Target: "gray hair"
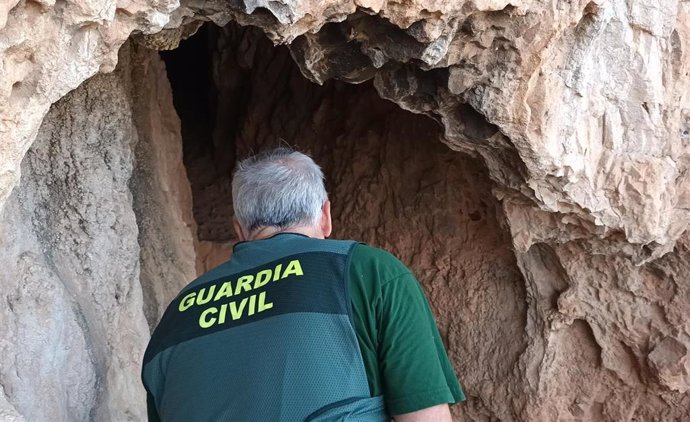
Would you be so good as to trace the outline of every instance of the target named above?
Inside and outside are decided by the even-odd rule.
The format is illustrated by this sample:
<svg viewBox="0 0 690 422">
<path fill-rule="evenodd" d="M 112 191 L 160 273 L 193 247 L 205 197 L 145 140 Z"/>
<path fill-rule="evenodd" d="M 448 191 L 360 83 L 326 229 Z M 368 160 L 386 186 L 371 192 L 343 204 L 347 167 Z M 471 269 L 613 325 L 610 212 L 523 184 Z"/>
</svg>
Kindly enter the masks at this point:
<svg viewBox="0 0 690 422">
<path fill-rule="evenodd" d="M 321 168 L 308 156 L 291 148 L 279 147 L 248 158 L 237 163 L 232 182 L 232 193 L 235 216 L 241 226 L 250 232 L 260 227 L 277 227 L 283 229 L 300 225 L 313 225 L 318 224 L 323 204 L 328 198 L 324 183 L 324 178 Z"/>
</svg>

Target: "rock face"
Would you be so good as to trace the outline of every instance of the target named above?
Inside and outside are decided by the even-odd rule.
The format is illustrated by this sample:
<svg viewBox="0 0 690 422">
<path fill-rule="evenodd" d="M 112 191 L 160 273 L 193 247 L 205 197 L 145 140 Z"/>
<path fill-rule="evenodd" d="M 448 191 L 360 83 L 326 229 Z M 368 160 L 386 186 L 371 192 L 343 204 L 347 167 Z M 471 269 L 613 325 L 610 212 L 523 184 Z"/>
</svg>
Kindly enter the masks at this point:
<svg viewBox="0 0 690 422">
<path fill-rule="evenodd" d="M 124 51 L 121 71 L 92 78 L 52 107 L 23 163 L 22 181 L 9 200 L 0 224 L 3 299 L 6 305 L 0 313 L 1 353 L 0 383 L 5 391 L 0 404 L 0 416 L 30 421 L 65 420 L 145 420 L 144 392 L 139 382 L 140 361 L 150 332 L 144 313 L 152 322 L 160 318 L 158 303 L 152 297 L 168 302 L 188 277 L 194 276 L 194 236 L 181 211 L 190 209 L 189 187 L 181 161 L 179 123 L 171 106 L 170 91 L 160 60 L 155 53 L 132 53 Z"/>
<path fill-rule="evenodd" d="M 483 0 L 475 2 L 394 1 L 130 1 L 10 1 L 0 6 L 0 261 L 8 268 L 0 279 L 7 305 L 1 313 L 0 416 L 10 419 L 126 420 L 144 417 L 136 368 L 148 332 L 170 297 L 194 272 L 195 223 L 201 240 L 196 252 L 199 270 L 219 260 L 231 239 L 227 201 L 230 162 L 254 148 L 274 143 L 276 135 L 312 151 L 329 173 L 332 198 L 343 206 L 336 214 L 340 234 L 392 249 L 413 266 L 425 287 L 470 400 L 455 412 L 473 420 L 684 420 L 690 418 L 690 279 L 689 188 L 690 142 L 690 3 L 673 0 L 644 4 L 632 0 L 553 2 Z M 200 88 L 214 101 L 211 118 L 196 126 L 178 101 L 195 215 L 180 158 L 180 132 L 161 64 L 154 54 L 137 46 L 122 52 L 118 72 L 90 80 L 49 109 L 52 104 L 94 74 L 113 70 L 120 46 L 132 34 L 138 44 L 160 49 L 171 49 L 199 28 L 199 20 L 257 25 L 272 41 L 290 45 L 272 51 L 257 33 L 227 27 L 210 38 L 209 75 Z M 307 84 L 299 73 L 324 87 Z"/>
<path fill-rule="evenodd" d="M 134 168 L 129 186 L 133 196 L 133 203 L 137 221 L 141 268 L 140 279 L 144 297 L 144 310 L 150 327 L 154 327 L 162 315 L 169 302 L 187 282 L 196 277 L 196 226 L 191 207 L 191 189 L 183 163 L 180 121 L 172 105 L 172 94 L 163 62 L 155 52 L 139 48 L 134 48 L 127 62 L 121 64 L 121 72 L 131 72 L 129 79 L 131 86 L 129 97 L 138 140 L 134 149 Z"/>
</svg>

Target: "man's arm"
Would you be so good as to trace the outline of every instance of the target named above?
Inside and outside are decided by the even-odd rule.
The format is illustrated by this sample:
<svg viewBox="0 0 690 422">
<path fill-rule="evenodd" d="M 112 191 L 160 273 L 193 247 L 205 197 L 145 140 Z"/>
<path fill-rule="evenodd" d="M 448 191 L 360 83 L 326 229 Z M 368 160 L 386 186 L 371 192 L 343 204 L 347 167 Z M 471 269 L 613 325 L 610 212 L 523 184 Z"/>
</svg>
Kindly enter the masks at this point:
<svg viewBox="0 0 690 422">
<path fill-rule="evenodd" d="M 394 422 L 452 422 L 452 419 L 448 404 L 441 404 L 412 412 L 394 416 Z"/>
<path fill-rule="evenodd" d="M 444 410 L 449 419 L 437 419 L 441 421 L 450 421 L 448 404 L 463 400 L 464 396 L 449 362 L 425 296 L 417 281 L 409 272 L 383 283 L 379 314 L 380 328 L 379 356 L 384 387 L 384 398 L 391 414 L 400 416 L 395 421 L 432 421 L 431 416 L 440 417 Z"/>
<path fill-rule="evenodd" d="M 383 395 L 389 415 L 398 415 L 395 421 L 450 421 L 447 403 L 462 402 L 465 398 L 446 353 L 432 314 L 420 285 L 407 267 L 388 252 L 365 245 L 358 245 L 353 252 L 351 264 L 351 298 L 353 306 L 353 317 L 368 378 L 372 396 Z M 445 414 L 447 419 L 440 419 Z"/>
</svg>

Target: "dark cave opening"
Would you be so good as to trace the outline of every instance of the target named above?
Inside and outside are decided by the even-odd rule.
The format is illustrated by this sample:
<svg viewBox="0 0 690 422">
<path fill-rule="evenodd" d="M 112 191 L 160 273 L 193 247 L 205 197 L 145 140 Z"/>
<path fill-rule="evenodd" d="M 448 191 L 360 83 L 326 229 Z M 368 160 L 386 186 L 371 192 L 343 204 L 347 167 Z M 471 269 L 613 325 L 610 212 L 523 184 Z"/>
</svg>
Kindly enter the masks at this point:
<svg viewBox="0 0 690 422">
<path fill-rule="evenodd" d="M 228 201 L 215 201 L 214 198 L 220 198 L 229 192 L 227 181 L 234 160 L 231 139 L 225 139 L 229 142 L 213 142 L 218 138 L 214 136 L 217 125 L 217 91 L 212 72 L 213 52 L 211 45 L 218 31 L 216 27 L 208 24 L 202 26 L 195 35 L 181 42 L 177 49 L 159 53 L 165 63 L 168 76 L 173 92 L 173 103 L 182 121 L 181 128 L 183 143 L 183 157 L 192 189 L 194 205 L 202 204 L 206 206 L 194 206 L 194 215 L 198 225 L 198 237 L 203 240 L 227 240 L 232 238 L 231 228 L 226 223 L 227 215 L 233 211 L 227 207 Z M 237 115 L 230 113 L 227 119 Z"/>
<path fill-rule="evenodd" d="M 175 108 L 180 116 L 185 116 L 185 123 L 182 129 L 184 138 L 195 136 L 203 138 L 211 137 L 215 118 L 213 111 L 215 107 L 212 101 L 216 99 L 213 94 L 214 86 L 211 71 L 212 57 L 207 45 L 209 40 L 209 31 L 211 27 L 204 25 L 199 30 L 197 34 L 181 42 L 177 49 L 159 52 L 165 62 L 169 80 L 174 91 L 173 99 Z M 193 149 L 202 149 L 209 146 L 203 143 L 189 143 L 184 144 L 186 155 L 198 152 Z"/>
<path fill-rule="evenodd" d="M 178 49 L 160 53 L 166 65 L 173 92 L 174 104 L 182 122 L 184 161 L 192 188 L 199 240 L 225 243 L 233 240 L 230 178 L 235 160 L 265 148 L 283 143 L 294 146 L 315 156 L 326 172 L 329 192 L 337 191 L 338 174 L 346 170 L 346 161 L 340 161 L 338 156 L 355 155 L 367 137 L 383 139 L 391 121 L 400 118 L 409 121 L 418 133 L 415 137 L 419 143 L 429 143 L 439 150 L 445 150 L 437 141 L 442 128 L 430 118 L 403 111 L 393 104 L 378 97 L 371 81 L 356 85 L 330 80 L 321 85 L 310 82 L 302 74 L 286 46 L 273 46 L 259 29 L 231 24 L 222 28 L 206 23 L 194 36 L 182 41 Z"/>
<path fill-rule="evenodd" d="M 250 27 L 244 28 L 234 23 L 222 28 L 207 23 L 193 36 L 181 42 L 178 49 L 161 53 L 173 91 L 174 105 L 181 119 L 184 159 L 193 192 L 194 213 L 198 226 L 198 238 L 203 241 L 224 242 L 233 240 L 231 196 L 231 175 L 235 160 L 272 146 L 287 144 L 314 155 L 328 171 L 330 161 L 319 152 L 333 146 L 339 134 L 345 132 L 348 124 L 346 109 L 350 109 L 359 95 L 366 90 L 371 98 L 373 91 L 371 83 L 355 86 L 336 81 L 329 81 L 321 86 L 304 79 L 286 46 L 274 47 L 261 31 Z M 397 108 L 375 97 L 378 102 L 385 104 L 384 112 Z M 332 187 L 331 178 L 327 179 L 330 191 Z M 365 119 L 376 118 L 377 114 L 373 114 Z"/>
</svg>

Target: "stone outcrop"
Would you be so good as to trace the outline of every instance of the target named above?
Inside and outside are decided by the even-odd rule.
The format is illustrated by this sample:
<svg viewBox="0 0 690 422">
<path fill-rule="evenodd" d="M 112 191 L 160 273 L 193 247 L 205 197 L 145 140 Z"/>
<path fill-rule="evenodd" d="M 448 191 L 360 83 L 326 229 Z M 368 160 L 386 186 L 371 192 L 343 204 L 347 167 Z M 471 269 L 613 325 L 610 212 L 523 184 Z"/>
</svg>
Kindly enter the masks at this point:
<svg viewBox="0 0 690 422">
<path fill-rule="evenodd" d="M 120 71 L 95 77 L 53 105 L 22 165 L 23 179 L 6 204 L 0 225 L 0 259 L 4 269 L 0 278 L 5 306 L 0 314 L 0 353 L 3 363 L 0 367 L 0 417 L 18 421 L 77 420 L 141 421 L 145 419 L 144 390 L 138 381 L 142 354 L 150 333 L 146 318 L 155 323 L 160 316 L 160 311 L 194 272 L 194 237 L 190 225 L 190 193 L 181 159 L 179 123 L 172 107 L 170 89 L 160 60 L 154 52 L 136 53 L 125 50 Z M 154 278 L 158 283 L 145 283 Z"/>
<path fill-rule="evenodd" d="M 129 61 L 121 65 L 123 73 L 129 71 L 131 111 L 136 129 L 138 142 L 134 148 L 134 167 L 129 186 L 133 196 L 134 210 L 137 218 L 138 242 L 140 249 L 140 282 L 145 302 L 144 310 L 150 327 L 154 327 L 162 315 L 169 302 L 187 282 L 196 277 L 196 226 L 191 207 L 191 190 L 182 158 L 182 147 L 180 121 L 172 104 L 172 94 L 163 62 L 154 52 L 139 48 L 134 48 Z"/>
<path fill-rule="evenodd" d="M 330 192 L 343 206 L 336 214 L 339 233 L 392 249 L 413 266 L 424 285 L 471 400 L 455 412 L 473 420 L 682 420 L 690 418 L 690 325 L 685 317 L 690 311 L 689 165 L 690 161 L 690 3 L 673 0 L 645 4 L 631 0 L 552 2 L 485 0 L 475 2 L 387 1 L 127 1 L 9 1 L 0 6 L 0 153 L 1 261 L 9 268 L 1 279 L 8 306 L 0 315 L 0 355 L 14 363 L 0 366 L 0 417 L 38 419 L 49 413 L 76 419 L 139 419 L 142 413 L 136 366 L 148 332 L 170 297 L 194 272 L 221 260 L 232 237 L 227 203 L 229 163 L 252 149 L 273 143 L 277 135 L 308 149 L 323 162 L 331 181 Z M 57 100 L 95 74 L 114 70 L 119 48 L 131 34 L 136 45 L 169 50 L 199 29 L 199 20 L 258 26 L 273 42 L 290 44 L 272 51 L 258 33 L 227 26 L 211 40 L 213 79 L 200 89 L 214 89 L 214 133 L 185 132 L 185 111 L 177 104 L 184 140 L 209 138 L 216 156 L 184 147 L 194 195 L 194 219 L 180 155 L 180 134 L 163 69 L 155 54 L 138 46 L 124 52 L 117 73 L 93 78 L 56 104 Z M 30 407 L 37 394 L 47 399 L 44 406 Z M 36 356 L 57 356 L 37 366 Z M 196 223 L 201 240 L 194 253 Z M 300 74 L 323 86 L 309 85 Z"/>
</svg>

